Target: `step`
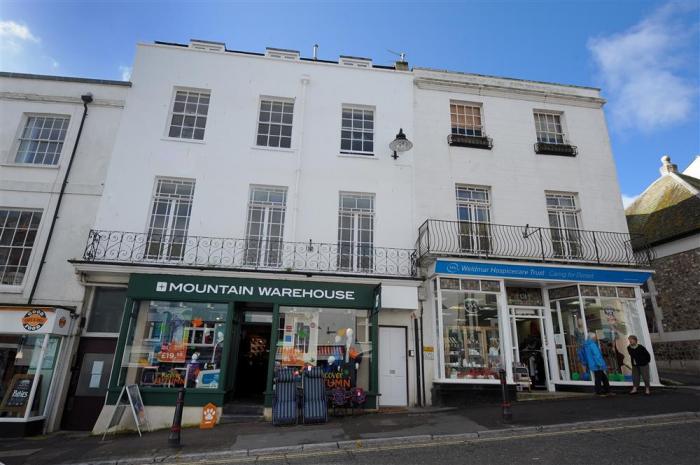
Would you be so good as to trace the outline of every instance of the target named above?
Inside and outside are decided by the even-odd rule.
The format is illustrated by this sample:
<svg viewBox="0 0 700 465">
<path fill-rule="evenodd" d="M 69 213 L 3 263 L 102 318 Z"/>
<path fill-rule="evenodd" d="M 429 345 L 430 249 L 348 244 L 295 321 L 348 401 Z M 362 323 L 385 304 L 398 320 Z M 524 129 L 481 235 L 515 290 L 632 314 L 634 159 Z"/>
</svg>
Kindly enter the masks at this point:
<svg viewBox="0 0 700 465">
<path fill-rule="evenodd" d="M 234 403 L 228 403 L 223 405 L 223 415 L 238 415 L 257 416 L 259 417 L 263 416 L 264 406 L 260 404 Z"/>
<path fill-rule="evenodd" d="M 232 414 L 223 414 L 220 418 L 220 424 L 243 423 L 259 422 L 264 421 L 262 414 L 258 415 Z"/>
</svg>

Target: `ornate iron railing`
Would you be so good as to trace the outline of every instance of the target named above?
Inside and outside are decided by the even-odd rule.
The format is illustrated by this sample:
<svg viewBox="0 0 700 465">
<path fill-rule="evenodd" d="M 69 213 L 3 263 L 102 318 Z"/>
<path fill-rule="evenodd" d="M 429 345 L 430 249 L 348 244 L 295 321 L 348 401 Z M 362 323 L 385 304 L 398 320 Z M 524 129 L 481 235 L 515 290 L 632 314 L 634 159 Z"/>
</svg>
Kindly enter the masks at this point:
<svg viewBox="0 0 700 465">
<path fill-rule="evenodd" d="M 191 236 L 172 236 L 116 231 L 91 230 L 83 256 L 84 261 L 138 264 L 155 264 L 161 266 L 187 266 L 253 270 L 286 271 L 408 277 L 416 276 L 416 257 L 414 249 L 389 248 L 339 243 L 297 242 L 286 242 L 270 239 L 244 239 Z"/>
<path fill-rule="evenodd" d="M 416 247 L 419 260 L 427 255 L 458 256 L 498 259 L 514 259 L 533 260 L 545 262 L 572 262 L 607 265 L 640 266 L 649 266 L 653 256 L 643 237 L 622 233 L 574 229 L 521 226 L 456 221 L 434 220 L 424 221 L 420 228 Z"/>
</svg>

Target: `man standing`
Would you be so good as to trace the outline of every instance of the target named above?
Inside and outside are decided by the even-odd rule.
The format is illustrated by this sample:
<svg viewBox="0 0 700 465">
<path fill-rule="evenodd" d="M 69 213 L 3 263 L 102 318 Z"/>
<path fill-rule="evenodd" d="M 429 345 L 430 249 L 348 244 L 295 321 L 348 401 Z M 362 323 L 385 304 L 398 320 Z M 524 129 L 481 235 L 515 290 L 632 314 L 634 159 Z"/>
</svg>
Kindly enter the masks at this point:
<svg viewBox="0 0 700 465">
<path fill-rule="evenodd" d="M 597 342 L 597 335 L 593 332 L 589 332 L 588 337 L 579 352 L 579 357 L 581 362 L 586 368 L 594 373 L 595 390 L 596 395 L 604 397 L 605 396 L 613 395 L 610 391 L 609 381 L 606 374 L 607 366 L 601 352 Z"/>
<path fill-rule="evenodd" d="M 640 383 L 640 374 L 642 379 L 643 378 L 645 386 L 645 395 L 650 395 L 650 387 L 649 364 L 651 357 L 649 353 L 644 346 L 638 344 L 638 338 L 631 334 L 628 338 L 630 344 L 627 348 L 631 358 L 632 364 L 633 388 L 630 394 L 637 394 Z"/>
</svg>

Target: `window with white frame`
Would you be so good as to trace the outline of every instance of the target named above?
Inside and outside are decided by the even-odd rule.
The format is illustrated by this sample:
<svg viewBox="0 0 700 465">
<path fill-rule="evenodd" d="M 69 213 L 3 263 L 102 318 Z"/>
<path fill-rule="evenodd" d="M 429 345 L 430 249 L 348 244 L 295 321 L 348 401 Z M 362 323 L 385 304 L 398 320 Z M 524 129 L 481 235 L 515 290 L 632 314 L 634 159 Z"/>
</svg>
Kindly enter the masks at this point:
<svg viewBox="0 0 700 465">
<path fill-rule="evenodd" d="M 341 142 L 341 153 L 351 153 L 373 155 L 374 131 L 374 110 L 366 107 L 347 106 L 343 106 L 342 111 Z"/>
<path fill-rule="evenodd" d="M 491 248 L 490 207 L 490 190 L 488 187 L 461 185 L 456 185 L 456 192 L 457 214 L 459 225 L 458 236 L 460 248 L 463 252 L 482 253 L 489 252 Z"/>
<path fill-rule="evenodd" d="M 563 130 L 561 113 L 539 112 L 535 111 L 534 114 L 537 137 L 537 141 L 542 143 L 559 144 L 566 144 L 566 137 Z"/>
<path fill-rule="evenodd" d="M 250 266 L 277 267 L 281 266 L 282 260 L 287 187 L 251 186 L 249 199 L 246 232 L 246 247 L 245 264 Z"/>
<path fill-rule="evenodd" d="M 146 248 L 146 258 L 153 260 L 181 260 L 184 254 L 196 180 L 186 179 L 157 178 L 156 183 L 149 224 Z"/>
<path fill-rule="evenodd" d="M 576 194 L 572 193 L 562 193 L 548 192 L 546 195 L 547 212 L 549 221 L 552 245 L 555 256 L 565 258 L 575 258 L 581 255 L 582 251 L 581 238 L 579 219 L 579 210 L 576 200 Z"/>
<path fill-rule="evenodd" d="M 196 140 L 203 140 L 205 131 L 210 100 L 210 93 L 207 91 L 183 90 L 176 90 L 171 112 L 168 136 L 174 138 Z"/>
<path fill-rule="evenodd" d="M 21 285 L 26 274 L 29 261 L 36 238 L 42 214 L 39 210 L 0 208 L 0 284 L 7 285 Z"/>
<path fill-rule="evenodd" d="M 364 193 L 345 193 L 341 192 L 339 198 L 338 241 L 338 268 L 342 271 L 368 271 L 373 269 L 374 214 L 374 194 Z"/>
<path fill-rule="evenodd" d="M 53 165 L 57 165 L 61 154 L 69 122 L 69 117 L 57 116 L 28 116 L 23 129 L 19 137 L 19 143 L 14 162 L 20 164 Z"/>
<path fill-rule="evenodd" d="M 482 137 L 483 133 L 481 110 L 481 106 L 477 104 L 452 101 L 450 103 L 451 125 L 451 134 Z"/>
<path fill-rule="evenodd" d="M 294 106 L 294 101 L 288 99 L 262 98 L 260 102 L 260 109 L 258 122 L 256 144 L 260 146 L 284 148 L 291 148 Z"/>
</svg>

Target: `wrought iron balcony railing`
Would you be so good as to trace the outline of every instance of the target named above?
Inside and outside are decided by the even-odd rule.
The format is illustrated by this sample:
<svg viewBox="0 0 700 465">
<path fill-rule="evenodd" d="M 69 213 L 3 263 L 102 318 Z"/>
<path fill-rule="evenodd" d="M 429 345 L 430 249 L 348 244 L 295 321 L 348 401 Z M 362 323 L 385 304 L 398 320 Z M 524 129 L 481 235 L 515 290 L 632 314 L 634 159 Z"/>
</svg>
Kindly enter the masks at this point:
<svg viewBox="0 0 700 465">
<path fill-rule="evenodd" d="M 496 259 L 517 259 L 547 262 L 571 262 L 606 265 L 639 266 L 649 266 L 653 258 L 652 251 L 646 244 L 643 237 L 622 233 L 560 228 L 533 227 L 459 221 L 431 220 L 424 221 L 420 227 L 416 249 L 419 260 L 427 255 L 476 257 Z"/>
<path fill-rule="evenodd" d="M 90 262 L 145 264 L 164 266 L 186 266 L 254 270 L 287 271 L 387 276 L 398 277 L 414 277 L 416 273 L 416 259 L 415 250 L 407 249 L 376 247 L 367 244 L 300 242 L 286 242 L 275 239 L 244 239 L 138 233 L 117 231 L 91 230 L 83 256 L 84 260 Z"/>
</svg>

